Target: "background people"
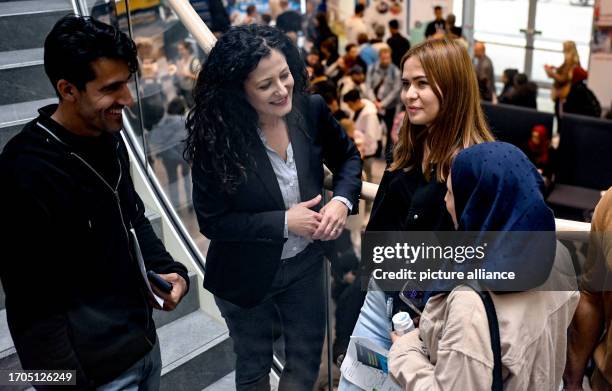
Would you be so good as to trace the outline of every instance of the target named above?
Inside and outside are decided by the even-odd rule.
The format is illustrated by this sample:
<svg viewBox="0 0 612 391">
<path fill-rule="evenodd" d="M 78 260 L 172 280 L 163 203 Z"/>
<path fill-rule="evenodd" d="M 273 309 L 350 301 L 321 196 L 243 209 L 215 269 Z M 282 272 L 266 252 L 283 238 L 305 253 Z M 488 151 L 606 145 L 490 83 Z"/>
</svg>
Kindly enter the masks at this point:
<svg viewBox="0 0 612 391">
<path fill-rule="evenodd" d="M 462 37 L 462 28 L 455 25 L 456 21 L 456 17 L 454 14 L 450 13 L 447 16 L 446 20 L 446 24 L 445 28 L 447 35 L 449 39 L 457 39 Z"/>
<path fill-rule="evenodd" d="M 570 90 L 563 103 L 563 112 L 595 117 L 599 118 L 602 112 L 601 105 L 595 94 L 593 92 L 587 85 L 586 80 L 588 76 L 588 72 L 578 65 L 573 70 Z"/>
<path fill-rule="evenodd" d="M 234 28 L 220 38 L 211 52 L 196 85 L 196 105 L 188 117 L 187 155 L 193 162 L 194 205 L 201 231 L 210 241 L 204 287 L 212 292 L 233 338 L 236 355 L 236 386 L 238 390 L 270 389 L 269 377 L 272 361 L 273 325 L 279 314 L 285 342 L 285 367 L 278 386 L 280 390 L 311 390 L 318 373 L 324 334 L 323 252 L 319 240 L 337 239 L 359 198 L 361 165 L 358 151 L 335 120 L 321 97 L 305 95 L 306 73 L 297 49 L 279 30 L 265 26 L 249 25 Z M 334 174 L 333 199 L 322 208 L 323 160 Z"/>
<path fill-rule="evenodd" d="M 425 31 L 425 36 L 427 39 L 432 38 L 437 34 L 436 38 L 444 35 L 446 27 L 446 22 L 443 17 L 442 12 L 442 6 L 434 6 L 434 13 L 435 19 L 427 24 Z"/>
<path fill-rule="evenodd" d="M 373 66 L 368 69 L 368 73 L 366 78 L 367 96 L 375 105 L 383 119 L 386 126 L 387 130 L 391 129 L 397 106 L 399 103 L 399 98 L 401 87 L 401 78 L 399 69 L 392 63 L 392 55 L 391 50 L 387 47 L 381 49 L 379 53 L 379 59 Z M 386 145 L 390 146 L 392 145 L 387 136 Z"/>
<path fill-rule="evenodd" d="M 200 17 L 215 36 L 218 36 L 225 32 L 230 26 L 230 19 L 225 6 L 222 0 L 208 0 L 205 2 L 200 2 L 200 6 L 196 7 L 196 11 Z"/>
<path fill-rule="evenodd" d="M 289 0 L 280 0 L 279 4 L 283 12 L 276 18 L 276 26 L 282 31 L 286 33 L 288 32 L 292 32 L 296 34 L 302 30 L 302 15 L 289 7 Z"/>
<path fill-rule="evenodd" d="M 256 5 L 252 4 L 246 7 L 246 15 L 242 21 L 241 23 L 244 24 L 248 24 L 259 23 L 261 18 L 257 11 Z"/>
<path fill-rule="evenodd" d="M 531 136 L 523 150 L 530 160 L 542 174 L 548 176 L 550 173 L 550 161 L 549 157 L 551 148 L 546 127 L 542 125 L 536 125 L 532 128 L 532 132 Z"/>
<path fill-rule="evenodd" d="M 480 94 L 482 100 L 496 102 L 496 97 L 495 82 L 493 64 L 490 58 L 485 53 L 486 49 L 483 42 L 476 42 L 474 45 L 474 65 L 479 86 Z"/>
<path fill-rule="evenodd" d="M 346 45 L 345 50 L 345 54 L 342 58 L 343 62 L 343 66 L 345 73 L 349 73 L 352 68 L 356 65 L 361 66 L 364 73 L 367 69 L 367 65 L 363 59 L 359 55 L 360 51 L 359 47 L 356 43 L 354 44 L 350 44 Z"/>
<path fill-rule="evenodd" d="M 343 98 L 344 102 L 347 104 L 353 113 L 352 119 L 355 129 L 366 137 L 365 145 L 371 145 L 371 148 L 366 148 L 363 167 L 367 182 L 372 180 L 372 167 L 374 159 L 381 154 L 383 145 L 382 140 L 383 133 L 380 121 L 377 114 L 378 110 L 375 104 L 366 98 L 362 98 L 357 88 L 345 94 Z"/>
<path fill-rule="evenodd" d="M 555 104 L 555 112 L 558 117 L 560 106 L 567 97 L 570 91 L 573 72 L 575 67 L 580 67 L 580 61 L 575 42 L 571 41 L 565 41 L 563 44 L 563 48 L 564 62 L 558 67 L 553 66 L 548 64 L 544 65 L 544 69 L 548 77 L 553 79 L 553 87 L 551 91 L 551 97 Z"/>
<path fill-rule="evenodd" d="M 347 93 L 352 90 L 357 89 L 365 96 L 367 93 L 367 86 L 365 83 L 366 77 L 365 68 L 360 65 L 353 65 L 338 82 L 338 87 L 339 95 L 343 96 Z"/>
<path fill-rule="evenodd" d="M 365 8 L 363 4 L 356 4 L 354 10 L 354 15 L 346 20 L 345 24 L 346 38 L 348 44 L 356 44 L 358 41 L 358 36 L 361 34 L 368 34 L 368 28 L 364 20 L 364 14 Z"/>
<path fill-rule="evenodd" d="M 332 31 L 328 24 L 326 14 L 322 12 L 318 12 L 315 17 L 316 38 L 313 43 L 316 48 L 322 49 L 322 46 L 325 41 L 330 40 L 335 44 L 335 51 L 337 52 L 338 37 Z M 331 62 L 328 64 L 331 65 Z M 333 52 L 333 48 L 331 51 Z"/>
<path fill-rule="evenodd" d="M 376 52 L 379 53 L 382 48 L 389 48 L 389 47 L 383 40 L 383 39 L 385 35 L 385 26 L 381 24 L 376 24 L 374 28 L 374 38 L 370 39 L 370 43 Z"/>
<path fill-rule="evenodd" d="M 392 60 L 393 64 L 399 68 L 400 66 L 401 59 L 410 48 L 410 41 L 402 35 L 399 31 L 399 23 L 396 18 L 389 22 L 389 26 L 390 36 L 387 40 L 387 43 L 391 49 L 392 56 Z"/>
<path fill-rule="evenodd" d="M 180 57 L 171 72 L 175 72 L 176 82 L 178 89 L 179 95 L 183 97 L 189 107 L 193 107 L 194 102 L 193 91 L 196 79 L 201 66 L 199 59 L 194 54 L 193 47 L 187 41 L 182 41 L 178 43 L 178 52 Z"/>
<path fill-rule="evenodd" d="M 501 77 L 501 81 L 503 84 L 502 90 L 498 97 L 498 103 L 505 103 L 504 101 L 510 93 L 513 88 L 514 79 L 515 75 L 519 73 L 517 69 L 512 68 L 508 68 L 503 71 Z"/>
<path fill-rule="evenodd" d="M 529 80 L 526 74 L 522 73 L 518 73 L 513 76 L 512 88 L 510 88 L 498 98 L 499 103 L 503 103 L 530 108 L 537 109 L 537 99 L 538 89 L 537 85 Z"/>
<path fill-rule="evenodd" d="M 368 69 L 378 60 L 378 54 L 371 44 L 367 34 L 363 33 L 358 35 L 357 42 L 359 46 L 359 56 L 365 63 Z"/>
<path fill-rule="evenodd" d="M 153 128 L 148 134 L 148 153 L 162 161 L 168 180 L 167 188 L 171 202 L 174 207 L 179 208 L 183 205 L 188 204 L 191 198 L 191 187 L 190 168 L 188 162 L 183 159 L 183 152 L 184 148 L 183 143 L 187 135 L 185 128 L 185 115 L 187 108 L 184 100 L 180 97 L 175 97 L 168 105 L 167 109 L 162 119 Z M 182 180 L 185 194 L 187 199 L 185 204 L 181 203 L 179 185 Z M 180 176 L 177 171 L 181 172 Z"/>
</svg>

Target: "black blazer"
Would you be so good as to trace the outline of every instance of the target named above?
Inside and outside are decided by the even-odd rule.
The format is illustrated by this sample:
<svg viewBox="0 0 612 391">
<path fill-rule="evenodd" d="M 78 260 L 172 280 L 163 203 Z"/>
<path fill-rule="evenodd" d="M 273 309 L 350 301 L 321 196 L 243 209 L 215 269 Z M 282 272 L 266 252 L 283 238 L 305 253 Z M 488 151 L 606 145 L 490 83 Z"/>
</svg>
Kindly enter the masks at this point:
<svg viewBox="0 0 612 391">
<path fill-rule="evenodd" d="M 402 170 L 390 171 L 385 171 L 373 204 L 371 215 L 367 226 L 366 231 L 448 231 L 454 230 L 453 222 L 445 206 L 444 198 L 447 190 L 445 183 L 439 183 L 434 180 L 427 181 L 420 169 L 416 168 L 406 172 Z M 432 177 L 436 173 L 432 171 Z"/>
<path fill-rule="evenodd" d="M 247 167 L 246 180 L 230 195 L 223 192 L 219 185 L 206 176 L 196 160 L 193 169 L 193 201 L 201 232 L 211 240 L 206 260 L 204 287 L 216 295 L 241 307 L 253 307 L 261 301 L 267 292 L 279 265 L 284 241 L 284 222 L 285 208 L 280 188 L 263 143 L 257 142 L 250 150 L 257 167 Z M 306 98 L 301 111 L 306 121 L 305 131 L 292 126 L 288 126 L 298 174 L 301 199 L 306 201 L 323 192 L 323 162 L 333 173 L 333 190 L 335 196 L 343 196 L 353 203 L 355 212 L 358 204 L 361 187 L 361 159 L 355 146 L 332 115 L 321 96 L 315 95 Z"/>
</svg>

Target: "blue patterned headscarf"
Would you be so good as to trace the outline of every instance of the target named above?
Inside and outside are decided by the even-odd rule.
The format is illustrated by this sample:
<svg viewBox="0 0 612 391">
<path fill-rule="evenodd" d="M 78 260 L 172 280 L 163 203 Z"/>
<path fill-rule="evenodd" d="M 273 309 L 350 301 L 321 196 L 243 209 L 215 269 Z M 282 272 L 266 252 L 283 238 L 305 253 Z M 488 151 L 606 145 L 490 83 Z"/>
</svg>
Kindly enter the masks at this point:
<svg viewBox="0 0 612 391">
<path fill-rule="evenodd" d="M 556 248 L 555 225 L 554 215 L 545 203 L 542 192 L 544 187 L 540 174 L 523 152 L 513 145 L 502 142 L 489 142 L 476 145 L 461 151 L 456 157 L 451 167 L 452 185 L 458 222 L 458 231 L 474 231 L 479 241 L 488 241 L 487 255 L 479 267 L 484 267 L 487 271 L 514 272 L 518 277 L 516 281 L 494 280 L 481 280 L 479 284 L 493 291 L 514 291 L 530 289 L 542 284 L 548 277 L 554 261 Z M 464 270 L 472 265 L 463 264 L 453 268 L 457 270 Z"/>
<path fill-rule="evenodd" d="M 513 145 L 502 142 L 489 142 L 476 145 L 461 151 L 454 160 L 451 170 L 453 191 L 456 211 L 459 221 L 459 230 L 464 231 L 555 231 L 554 215 L 545 203 L 543 196 L 544 185 L 540 174 L 523 152 Z"/>
</svg>

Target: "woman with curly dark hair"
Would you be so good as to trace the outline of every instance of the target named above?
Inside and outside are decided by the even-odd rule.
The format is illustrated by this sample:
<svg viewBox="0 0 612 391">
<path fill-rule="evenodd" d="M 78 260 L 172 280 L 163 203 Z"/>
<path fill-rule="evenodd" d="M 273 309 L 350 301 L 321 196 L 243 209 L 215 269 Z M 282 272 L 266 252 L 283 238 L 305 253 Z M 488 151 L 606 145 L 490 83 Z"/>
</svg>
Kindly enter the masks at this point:
<svg viewBox="0 0 612 391">
<path fill-rule="evenodd" d="M 323 256 L 320 241 L 336 239 L 342 231 L 348 214 L 355 211 L 360 191 L 361 162 L 358 151 L 332 116 L 322 97 L 305 95 L 307 76 L 297 49 L 280 30 L 265 26 L 251 25 L 233 28 L 221 37 L 211 52 L 198 79 L 195 90 L 195 106 L 188 118 L 187 158 L 193 161 L 194 205 L 201 232 L 211 240 L 207 258 L 204 287 L 215 295 L 215 300 L 228 326 L 236 354 L 236 385 L 238 390 L 269 389 L 269 373 L 271 368 L 274 319 L 280 314 L 285 344 L 285 367 L 279 385 L 279 390 L 311 390 L 318 373 L 324 332 Z M 323 162 L 333 173 L 333 199 L 322 208 Z"/>
</svg>

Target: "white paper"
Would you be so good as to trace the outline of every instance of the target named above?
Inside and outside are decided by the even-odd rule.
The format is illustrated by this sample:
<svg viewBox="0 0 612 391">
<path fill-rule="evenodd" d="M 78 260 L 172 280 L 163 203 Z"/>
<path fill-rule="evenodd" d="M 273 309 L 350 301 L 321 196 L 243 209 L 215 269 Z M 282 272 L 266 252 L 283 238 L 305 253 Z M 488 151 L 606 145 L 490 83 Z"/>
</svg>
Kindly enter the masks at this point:
<svg viewBox="0 0 612 391">
<path fill-rule="evenodd" d="M 147 274 L 144 262 L 135 230 L 132 227 L 129 231 L 132 237 L 134 245 L 134 253 L 137 259 L 140 271 L 147 287 L 148 291 L 150 295 L 158 304 L 163 309 L 164 299 L 155 294 L 151 287 Z"/>
<path fill-rule="evenodd" d="M 378 369 L 365 365 L 358 361 L 356 344 L 360 345 L 384 356 L 388 359 L 388 351 L 378 346 L 371 340 L 365 337 L 351 336 L 351 338 L 346 355 L 341 367 L 342 376 L 347 380 L 366 391 L 400 391 L 403 389 L 393 381 L 389 375 Z"/>
</svg>

